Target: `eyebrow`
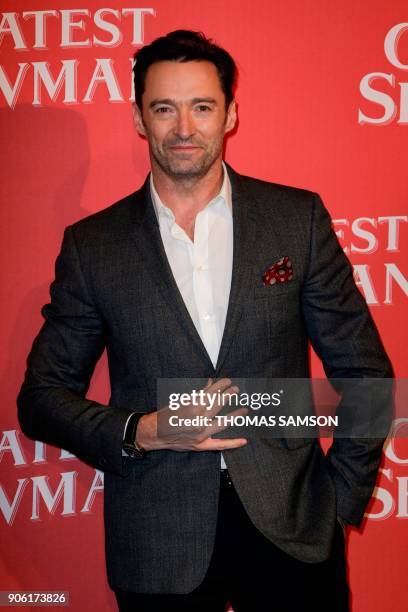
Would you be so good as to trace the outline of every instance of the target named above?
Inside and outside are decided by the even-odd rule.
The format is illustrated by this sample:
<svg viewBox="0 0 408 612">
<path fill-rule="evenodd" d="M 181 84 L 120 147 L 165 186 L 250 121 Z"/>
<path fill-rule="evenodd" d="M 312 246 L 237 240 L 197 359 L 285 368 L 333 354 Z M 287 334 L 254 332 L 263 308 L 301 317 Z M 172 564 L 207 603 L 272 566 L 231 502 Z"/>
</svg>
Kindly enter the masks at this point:
<svg viewBox="0 0 408 612">
<path fill-rule="evenodd" d="M 177 105 L 177 101 L 173 99 L 167 98 L 160 99 L 154 99 L 149 105 L 150 109 L 159 104 L 165 104 L 175 106 Z M 210 104 L 217 105 L 217 101 L 213 98 L 204 98 L 198 97 L 194 98 L 190 101 L 192 105 L 202 103 L 206 103 Z"/>
</svg>

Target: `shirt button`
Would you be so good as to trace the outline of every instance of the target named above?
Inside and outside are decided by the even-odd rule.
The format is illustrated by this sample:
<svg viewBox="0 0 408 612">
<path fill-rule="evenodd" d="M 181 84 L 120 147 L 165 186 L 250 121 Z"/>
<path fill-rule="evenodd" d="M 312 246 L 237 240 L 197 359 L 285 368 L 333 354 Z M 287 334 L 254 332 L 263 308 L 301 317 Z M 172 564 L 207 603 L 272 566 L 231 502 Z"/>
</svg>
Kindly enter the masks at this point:
<svg viewBox="0 0 408 612">
<path fill-rule="evenodd" d="M 203 315 L 203 319 L 206 321 L 211 321 L 213 319 L 213 315 L 209 313 L 205 313 L 207 314 Z"/>
</svg>

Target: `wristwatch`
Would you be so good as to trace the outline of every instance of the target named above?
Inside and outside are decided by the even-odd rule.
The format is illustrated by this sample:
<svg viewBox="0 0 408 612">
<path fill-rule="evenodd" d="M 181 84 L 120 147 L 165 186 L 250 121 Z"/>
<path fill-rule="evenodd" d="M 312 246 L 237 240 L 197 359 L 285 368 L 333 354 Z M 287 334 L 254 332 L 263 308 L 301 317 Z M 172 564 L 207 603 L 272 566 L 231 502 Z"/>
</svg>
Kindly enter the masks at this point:
<svg viewBox="0 0 408 612">
<path fill-rule="evenodd" d="M 136 443 L 136 432 L 138 423 L 140 419 L 146 413 L 133 413 L 129 418 L 125 430 L 124 439 L 123 437 L 122 448 L 126 454 L 133 458 L 143 458 L 147 452 L 143 448 L 139 447 Z"/>
</svg>

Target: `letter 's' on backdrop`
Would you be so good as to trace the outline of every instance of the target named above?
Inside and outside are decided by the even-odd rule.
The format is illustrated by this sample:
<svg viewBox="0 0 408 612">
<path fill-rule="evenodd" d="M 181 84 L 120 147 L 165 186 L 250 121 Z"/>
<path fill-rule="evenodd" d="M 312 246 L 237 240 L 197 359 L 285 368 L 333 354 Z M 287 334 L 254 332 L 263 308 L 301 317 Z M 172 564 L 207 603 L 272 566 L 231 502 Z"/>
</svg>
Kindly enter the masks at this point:
<svg viewBox="0 0 408 612">
<path fill-rule="evenodd" d="M 139 187 L 148 171 L 147 148 L 133 128 L 130 104 L 133 95 L 131 74 L 132 56 L 140 46 L 169 31 L 180 28 L 202 30 L 231 52 L 239 66 L 238 100 L 239 128 L 227 143 L 226 160 L 241 173 L 319 192 L 330 212 L 341 243 L 354 266 L 356 279 L 375 319 L 398 377 L 407 377 L 407 267 L 408 5 L 402 0 L 387 3 L 368 0 L 292 0 L 278 1 L 209 0 L 204 3 L 188 3 L 183 0 L 157 0 L 142 3 L 128 2 L 31 2 L 3 0 L 0 16 L 1 218 L 0 222 L 3 278 L 1 340 L 0 523 L 1 535 L 0 590 L 69 590 L 71 611 L 116 609 L 114 599 L 106 584 L 102 516 L 103 474 L 86 466 L 69 453 L 26 439 L 18 429 L 15 403 L 30 345 L 41 324 L 40 307 L 49 300 L 48 289 L 65 226 L 105 207 Z M 379 482 L 367 511 L 363 532 L 352 531 L 347 542 L 354 612 L 406 611 L 405 577 L 408 560 L 408 440 L 399 438 L 386 444 Z M 109 394 L 104 357 L 95 372 L 89 396 L 107 402 Z M 314 377 L 323 375 L 318 359 L 312 356 Z"/>
</svg>

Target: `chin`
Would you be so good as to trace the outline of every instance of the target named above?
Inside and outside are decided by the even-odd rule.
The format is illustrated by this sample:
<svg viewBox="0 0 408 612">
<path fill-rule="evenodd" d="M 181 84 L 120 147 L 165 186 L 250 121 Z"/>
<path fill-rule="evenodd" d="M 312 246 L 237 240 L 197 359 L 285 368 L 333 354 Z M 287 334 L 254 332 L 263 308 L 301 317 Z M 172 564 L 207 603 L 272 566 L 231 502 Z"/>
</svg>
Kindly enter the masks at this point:
<svg viewBox="0 0 408 612">
<path fill-rule="evenodd" d="M 168 167 L 169 172 L 174 176 L 187 177 L 195 177 L 203 175 L 210 169 L 211 165 L 204 164 L 197 164 L 192 163 L 185 163 L 169 164 Z"/>
</svg>

